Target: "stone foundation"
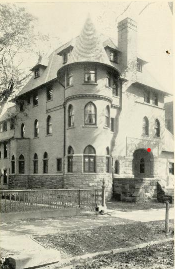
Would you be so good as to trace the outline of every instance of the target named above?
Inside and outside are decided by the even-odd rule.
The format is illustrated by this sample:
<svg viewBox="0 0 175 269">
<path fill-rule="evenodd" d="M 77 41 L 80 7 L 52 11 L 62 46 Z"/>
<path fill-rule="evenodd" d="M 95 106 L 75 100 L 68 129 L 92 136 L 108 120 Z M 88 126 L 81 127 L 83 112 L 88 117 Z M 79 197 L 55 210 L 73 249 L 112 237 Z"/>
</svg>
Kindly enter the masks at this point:
<svg viewBox="0 0 175 269">
<path fill-rule="evenodd" d="M 113 197 L 118 200 L 123 201 L 131 201 L 135 202 L 138 201 L 142 202 L 143 201 L 152 200 L 157 198 L 157 181 L 154 177 L 154 179 L 150 178 L 145 179 L 125 178 L 114 178 L 113 183 Z"/>
<path fill-rule="evenodd" d="M 63 176 L 61 175 L 10 175 L 9 178 L 9 189 L 38 189 L 36 188 L 45 189 L 58 189 L 63 188 Z"/>
</svg>

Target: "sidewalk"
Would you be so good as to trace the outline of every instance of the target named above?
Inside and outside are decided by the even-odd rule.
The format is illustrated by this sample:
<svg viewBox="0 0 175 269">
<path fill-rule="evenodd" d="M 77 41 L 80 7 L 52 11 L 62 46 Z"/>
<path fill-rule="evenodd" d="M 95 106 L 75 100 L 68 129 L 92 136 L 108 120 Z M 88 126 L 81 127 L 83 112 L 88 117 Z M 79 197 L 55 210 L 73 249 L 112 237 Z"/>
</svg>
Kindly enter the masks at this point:
<svg viewBox="0 0 175 269">
<path fill-rule="evenodd" d="M 14 222 L 1 223 L 0 228 L 0 240 L 2 257 L 7 257 L 12 256 L 17 262 L 17 269 L 22 269 L 43 264 L 48 264 L 54 262 L 58 262 L 65 258 L 70 258 L 69 256 L 65 257 L 60 251 L 53 249 L 45 248 L 38 243 L 31 239 L 36 236 L 49 235 L 55 235 L 61 232 L 67 233 L 71 231 L 77 231 L 87 229 L 91 229 L 96 228 L 100 226 L 115 225 L 126 225 L 130 223 L 137 222 L 145 222 L 161 220 L 165 220 L 165 209 L 153 209 L 149 210 L 140 210 L 128 212 L 124 212 L 113 210 L 108 210 L 106 215 L 97 215 L 92 214 L 80 216 L 72 217 L 57 218 L 35 219 L 18 220 Z M 172 207 L 170 210 L 170 219 L 173 219 L 174 210 Z"/>
</svg>

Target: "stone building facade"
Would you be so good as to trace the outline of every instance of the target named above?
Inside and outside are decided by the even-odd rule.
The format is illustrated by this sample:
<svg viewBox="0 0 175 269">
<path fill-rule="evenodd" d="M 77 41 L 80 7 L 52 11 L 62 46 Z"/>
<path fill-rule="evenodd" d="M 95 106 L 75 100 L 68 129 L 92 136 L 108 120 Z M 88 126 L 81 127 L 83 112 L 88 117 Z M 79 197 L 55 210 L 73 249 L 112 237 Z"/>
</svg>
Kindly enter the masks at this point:
<svg viewBox="0 0 175 269">
<path fill-rule="evenodd" d="M 128 18 L 118 23 L 118 46 L 109 38 L 104 38 L 98 34 L 90 18 L 88 17 L 80 35 L 53 52 L 48 59 L 42 59 L 32 68 L 33 76 L 27 84 L 19 93 L 15 100 L 15 107 L 9 109 L 1 118 L 0 148 L 1 154 L 0 164 L 1 168 L 1 183 L 4 187 L 20 189 L 31 188 L 96 188 L 101 187 L 104 178 L 108 197 L 111 197 L 113 189 L 118 198 L 137 196 L 144 198 L 154 198 L 157 182 L 162 182 L 165 186 L 172 185 L 172 175 L 174 171 L 173 150 L 172 143 L 167 150 L 165 140 L 166 132 L 165 121 L 164 97 L 168 95 L 157 83 L 146 69 L 147 62 L 137 55 L 137 23 Z M 8 127 L 3 129 L 5 121 Z M 151 152 L 146 151 L 151 147 Z M 10 109 L 15 111 L 10 113 Z"/>
</svg>

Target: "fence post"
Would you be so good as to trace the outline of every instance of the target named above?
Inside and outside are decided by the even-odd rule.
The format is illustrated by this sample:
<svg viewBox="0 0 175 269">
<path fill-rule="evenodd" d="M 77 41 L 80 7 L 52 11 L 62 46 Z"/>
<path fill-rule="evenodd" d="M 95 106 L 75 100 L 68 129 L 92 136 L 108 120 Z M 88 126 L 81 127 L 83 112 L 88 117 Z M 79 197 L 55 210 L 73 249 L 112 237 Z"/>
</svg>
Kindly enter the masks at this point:
<svg viewBox="0 0 175 269">
<path fill-rule="evenodd" d="M 79 209 L 81 206 L 81 199 L 80 192 L 81 190 L 79 188 L 78 193 L 78 201 Z"/>
<path fill-rule="evenodd" d="M 105 199 L 105 182 L 103 178 L 102 191 L 102 206 L 105 207 L 106 206 Z"/>
<path fill-rule="evenodd" d="M 170 202 L 166 201 L 166 207 L 165 222 L 165 232 L 167 236 L 169 233 L 169 203 Z"/>
</svg>

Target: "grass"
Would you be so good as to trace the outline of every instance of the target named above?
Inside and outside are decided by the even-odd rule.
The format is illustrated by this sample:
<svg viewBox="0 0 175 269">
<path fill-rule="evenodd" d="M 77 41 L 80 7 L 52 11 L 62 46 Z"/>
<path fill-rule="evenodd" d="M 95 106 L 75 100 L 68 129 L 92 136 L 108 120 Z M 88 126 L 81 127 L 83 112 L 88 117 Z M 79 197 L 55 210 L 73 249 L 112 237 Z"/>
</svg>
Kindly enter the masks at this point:
<svg viewBox="0 0 175 269">
<path fill-rule="evenodd" d="M 57 249 L 62 252 L 68 254 L 68 256 L 74 256 L 98 252 L 106 250 L 110 250 L 116 248 L 121 248 L 128 247 L 147 242 L 157 240 L 165 239 L 166 237 L 164 230 L 164 221 L 157 221 L 153 222 L 149 222 L 145 223 L 136 222 L 125 225 L 122 224 L 113 226 L 101 226 L 97 228 L 80 230 L 73 231 L 51 235 L 38 236 L 34 238 L 40 243 L 46 247 L 49 247 Z M 170 229 L 171 233 L 170 236 L 172 236 L 173 228 L 173 219 L 170 222 Z"/>
<path fill-rule="evenodd" d="M 165 203 L 160 203 L 156 201 L 149 201 L 141 203 L 141 202 L 136 203 L 128 202 L 114 201 L 110 201 L 112 202 L 107 202 L 107 208 L 113 210 L 117 210 L 126 212 L 130 211 L 141 210 L 158 209 L 161 209 L 166 207 Z M 171 209 L 174 205 L 173 204 L 169 204 L 169 205 Z"/>
<path fill-rule="evenodd" d="M 115 254 L 109 254 L 101 256 L 95 257 L 97 258 L 90 260 L 92 261 L 85 261 L 76 265 L 71 265 L 70 269 L 122 269 L 158 269 L 173 269 L 174 267 L 174 259 L 173 242 L 167 242 L 169 243 L 164 243 L 157 245 L 149 246 L 145 248 L 131 251 L 125 253 Z"/>
</svg>

